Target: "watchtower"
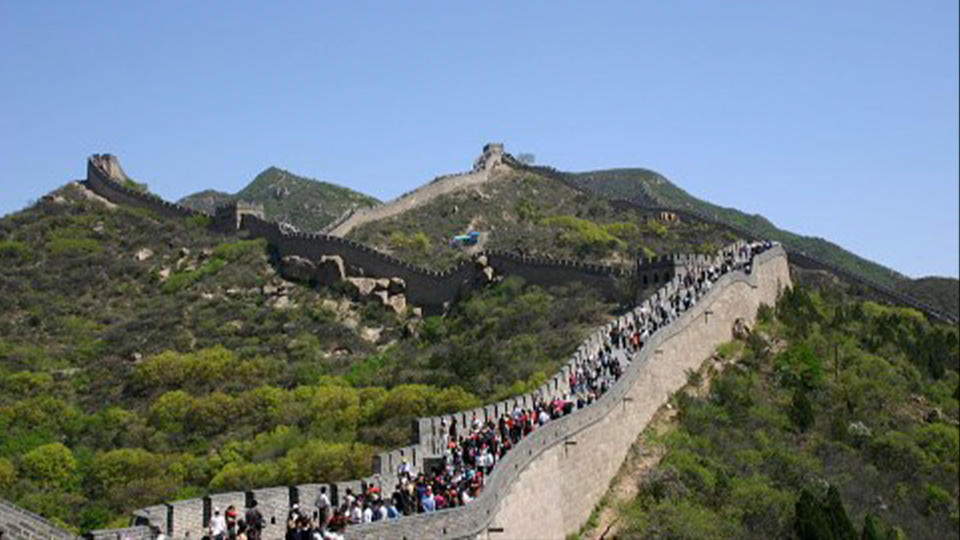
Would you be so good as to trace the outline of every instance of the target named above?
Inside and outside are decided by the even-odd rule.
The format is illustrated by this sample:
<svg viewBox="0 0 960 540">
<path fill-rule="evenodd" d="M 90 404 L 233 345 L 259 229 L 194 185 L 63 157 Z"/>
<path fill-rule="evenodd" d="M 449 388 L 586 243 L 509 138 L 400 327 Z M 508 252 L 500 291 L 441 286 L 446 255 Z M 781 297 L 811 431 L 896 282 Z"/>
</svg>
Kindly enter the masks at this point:
<svg viewBox="0 0 960 540">
<path fill-rule="evenodd" d="M 250 215 L 265 220 L 264 208 L 263 204 L 243 201 L 236 201 L 217 207 L 213 219 L 213 229 L 223 232 L 231 232 L 239 230 L 244 215 Z"/>
<path fill-rule="evenodd" d="M 637 258 L 636 263 L 636 291 L 642 291 L 652 288 L 659 288 L 662 284 L 670 281 L 676 276 L 681 276 L 694 272 L 711 264 L 711 257 L 705 255 L 687 254 L 672 254 L 649 258 Z"/>
<path fill-rule="evenodd" d="M 504 147 L 503 143 L 487 143 L 483 148 L 483 153 L 474 161 L 473 171 L 478 172 L 490 169 L 502 163 L 503 161 Z"/>
</svg>

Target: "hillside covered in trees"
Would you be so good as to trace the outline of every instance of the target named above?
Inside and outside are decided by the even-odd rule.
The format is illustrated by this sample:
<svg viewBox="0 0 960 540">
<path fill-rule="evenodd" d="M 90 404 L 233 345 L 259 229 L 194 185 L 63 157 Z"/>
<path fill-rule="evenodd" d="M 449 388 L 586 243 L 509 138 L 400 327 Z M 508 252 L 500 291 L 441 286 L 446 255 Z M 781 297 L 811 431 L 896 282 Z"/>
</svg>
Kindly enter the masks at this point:
<svg viewBox="0 0 960 540">
<path fill-rule="evenodd" d="M 588 291 L 574 288 L 546 290 L 511 279 L 466 298 L 444 317 L 419 318 L 409 308 L 401 314 L 357 299 L 340 287 L 316 288 L 280 279 L 263 242 L 210 233 L 203 217 L 164 219 L 148 211 L 107 204 L 79 185 L 70 184 L 28 208 L 0 220 L 0 496 L 78 530 L 126 524 L 131 510 L 161 501 L 193 497 L 214 491 L 355 478 L 369 474 L 373 452 L 408 444 L 414 417 L 462 410 L 539 383 L 571 353 L 587 330 L 605 320 L 611 308 Z"/>
<path fill-rule="evenodd" d="M 761 308 L 760 321 L 749 338 L 720 346 L 717 354 L 725 370 L 709 369 L 707 383 L 699 373 L 690 374 L 688 389 L 675 394 L 672 402 L 677 411 L 673 427 L 659 432 L 649 430 L 640 437 L 627 463 L 660 448 L 663 456 L 655 466 L 642 468 L 621 482 L 634 482 L 635 497 L 617 504 L 616 536 L 628 538 L 834 538 L 838 539 L 949 538 L 958 535 L 958 455 L 958 336 L 956 327 L 930 324 L 917 312 L 838 296 L 830 290 L 816 291 L 798 287 L 784 296 L 775 308 Z M 602 534 L 595 519 L 585 527 L 584 536 L 594 538 Z"/>
</svg>

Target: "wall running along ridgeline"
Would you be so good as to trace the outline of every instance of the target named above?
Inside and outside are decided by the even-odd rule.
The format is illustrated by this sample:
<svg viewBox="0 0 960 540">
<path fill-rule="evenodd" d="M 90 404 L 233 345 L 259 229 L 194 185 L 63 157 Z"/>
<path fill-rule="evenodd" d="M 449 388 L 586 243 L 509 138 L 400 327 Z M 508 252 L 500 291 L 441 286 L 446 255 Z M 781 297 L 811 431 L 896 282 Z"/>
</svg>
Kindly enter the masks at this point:
<svg viewBox="0 0 960 540">
<path fill-rule="evenodd" d="M 790 257 L 791 263 L 805 269 L 824 270 L 832 273 L 845 281 L 872 292 L 885 301 L 910 307 L 922 312 L 930 318 L 951 324 L 958 324 L 958 319 L 950 314 L 944 313 L 908 295 L 899 292 L 889 287 L 872 281 L 795 248 L 784 246 Z M 727 229 L 744 239 L 753 240 L 759 239 L 754 233 L 744 228 L 720 221 L 715 217 L 708 216 L 698 211 L 689 208 L 683 209 L 622 199 L 608 199 L 614 208 L 623 209 L 629 208 L 647 212 L 670 212 L 683 219 L 699 221 Z M 527 165 L 516 160 L 509 154 L 504 154 L 503 162 L 514 168 L 531 172 L 558 181 L 579 192 L 597 196 L 569 179 L 568 174 L 551 167 Z M 657 201 L 641 183 L 640 188 L 643 193 L 641 198 L 645 201 Z"/>
<path fill-rule="evenodd" d="M 211 229 L 222 232 L 244 231 L 251 237 L 264 238 L 277 259 L 294 254 L 318 262 L 322 256 L 336 255 L 342 258 L 348 275 L 387 278 L 398 277 L 404 279 L 406 299 L 416 305 L 423 306 L 428 313 L 438 313 L 471 289 L 483 283 L 480 268 L 471 261 L 464 261 L 446 270 L 439 272 L 413 265 L 363 244 L 329 234 L 302 233 L 283 229 L 278 223 L 250 214 L 238 215 L 221 208 L 212 216 L 166 201 L 156 196 L 126 187 L 122 182 L 127 179 L 114 155 L 94 155 L 88 161 L 86 186 L 111 202 L 150 210 L 167 217 L 207 216 L 212 219 Z M 656 272 L 660 274 L 673 273 L 674 266 L 686 264 L 686 259 L 667 256 L 646 260 L 634 270 L 573 260 L 528 257 L 501 251 L 489 251 L 478 255 L 486 256 L 489 265 L 502 275 L 518 275 L 530 283 L 546 287 L 579 282 L 598 291 L 603 298 L 610 301 L 634 301 L 623 285 L 641 274 Z M 492 169 L 489 161 L 483 161 L 485 168 L 480 174 L 488 174 Z"/>
</svg>

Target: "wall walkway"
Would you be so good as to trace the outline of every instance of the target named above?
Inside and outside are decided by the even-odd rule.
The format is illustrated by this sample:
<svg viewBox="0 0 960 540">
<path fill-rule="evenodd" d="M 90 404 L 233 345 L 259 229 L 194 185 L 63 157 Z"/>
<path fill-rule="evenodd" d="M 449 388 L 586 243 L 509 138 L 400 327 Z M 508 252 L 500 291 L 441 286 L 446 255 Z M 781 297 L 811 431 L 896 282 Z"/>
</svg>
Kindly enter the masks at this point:
<svg viewBox="0 0 960 540">
<path fill-rule="evenodd" d="M 350 538 L 379 539 L 454 538 L 516 539 L 533 538 L 561 538 L 578 530 L 605 491 L 633 442 L 668 396 L 685 385 L 687 369 L 697 369 L 719 344 L 732 339 L 732 326 L 738 318 L 752 325 L 758 307 L 762 304 L 774 305 L 780 289 L 791 285 L 786 255 L 782 248 L 777 247 L 755 257 L 752 274 L 736 272 L 723 276 L 705 297 L 671 324 L 659 330 L 651 337 L 618 383 L 591 406 L 549 423 L 521 441 L 494 469 L 482 494 L 469 505 L 430 514 L 421 514 L 394 521 L 357 526 L 348 530 Z"/>
</svg>

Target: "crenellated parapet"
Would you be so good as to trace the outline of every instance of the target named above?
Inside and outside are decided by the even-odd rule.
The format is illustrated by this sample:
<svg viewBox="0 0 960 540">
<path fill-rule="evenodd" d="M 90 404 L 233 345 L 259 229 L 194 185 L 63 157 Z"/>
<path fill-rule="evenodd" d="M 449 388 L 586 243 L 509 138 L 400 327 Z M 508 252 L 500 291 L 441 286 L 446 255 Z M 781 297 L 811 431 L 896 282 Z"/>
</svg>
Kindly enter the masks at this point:
<svg viewBox="0 0 960 540">
<path fill-rule="evenodd" d="M 148 209 L 168 217 L 186 217 L 198 215 L 206 215 L 201 212 L 170 202 L 150 193 L 130 188 L 123 184 L 129 179 L 123 171 L 114 155 L 107 154 L 95 154 L 88 159 L 86 185 L 95 192 L 114 203 Z"/>
</svg>

